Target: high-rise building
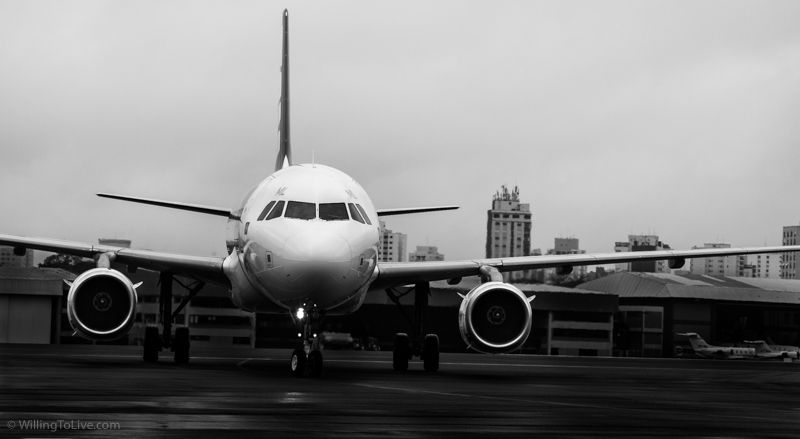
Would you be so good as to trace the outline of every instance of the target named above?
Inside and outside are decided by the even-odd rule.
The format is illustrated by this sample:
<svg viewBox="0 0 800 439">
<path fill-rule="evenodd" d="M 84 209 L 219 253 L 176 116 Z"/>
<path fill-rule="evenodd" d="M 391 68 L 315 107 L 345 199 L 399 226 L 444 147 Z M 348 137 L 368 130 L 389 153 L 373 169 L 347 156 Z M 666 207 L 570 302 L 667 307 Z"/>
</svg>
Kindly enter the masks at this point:
<svg viewBox="0 0 800 439">
<path fill-rule="evenodd" d="M 29 268 L 34 266 L 34 250 L 27 249 L 24 256 L 18 256 L 14 254 L 14 248 L 2 246 L 0 249 L 0 267 L 19 268 Z"/>
<path fill-rule="evenodd" d="M 784 279 L 800 279 L 800 265 L 798 265 L 798 253 L 795 252 L 781 254 L 780 271 L 780 277 Z M 784 226 L 783 228 L 782 245 L 795 245 L 799 242 L 798 238 L 800 235 L 800 225 L 796 225 L 792 226 Z"/>
<path fill-rule="evenodd" d="M 628 235 L 628 242 L 615 242 L 615 252 L 655 251 L 656 250 L 670 250 L 671 248 L 668 244 L 664 244 L 657 235 Z M 667 261 L 661 260 L 659 261 L 638 261 L 616 264 L 616 271 L 652 272 L 663 273 L 671 273 Z"/>
<path fill-rule="evenodd" d="M 437 246 L 416 246 L 416 251 L 409 253 L 409 258 L 408 258 L 410 262 L 428 261 L 444 261 L 444 255 L 439 253 Z"/>
<path fill-rule="evenodd" d="M 406 245 L 407 237 L 405 233 L 395 232 L 386 228 L 384 221 L 380 221 L 380 225 L 381 235 L 379 243 L 379 247 L 378 256 L 380 261 L 387 262 L 405 262 L 407 256 Z"/>
<path fill-rule="evenodd" d="M 509 191 L 504 184 L 499 191 L 493 196 L 492 207 L 487 213 L 486 258 L 494 258 L 516 256 L 526 256 L 530 255 L 532 228 L 531 212 L 529 203 L 520 203 L 518 187 L 514 187 L 513 191 Z M 527 271 L 518 271 L 504 274 L 505 280 L 520 281 L 533 277 L 532 269 Z"/>
<path fill-rule="evenodd" d="M 742 277 L 765 278 L 778 278 L 780 274 L 780 260 L 781 256 L 777 254 L 751 254 L 749 255 L 740 255 L 737 257 L 738 263 L 738 271 L 737 276 Z"/>
<path fill-rule="evenodd" d="M 736 255 L 732 256 L 722 256 L 706 258 L 696 258 L 690 259 L 690 272 L 694 274 L 717 276 L 736 276 L 742 274 L 746 274 L 746 261 L 741 259 Z M 704 243 L 704 246 L 693 246 L 692 249 L 725 248 L 731 248 L 731 245 L 726 243 Z"/>
</svg>

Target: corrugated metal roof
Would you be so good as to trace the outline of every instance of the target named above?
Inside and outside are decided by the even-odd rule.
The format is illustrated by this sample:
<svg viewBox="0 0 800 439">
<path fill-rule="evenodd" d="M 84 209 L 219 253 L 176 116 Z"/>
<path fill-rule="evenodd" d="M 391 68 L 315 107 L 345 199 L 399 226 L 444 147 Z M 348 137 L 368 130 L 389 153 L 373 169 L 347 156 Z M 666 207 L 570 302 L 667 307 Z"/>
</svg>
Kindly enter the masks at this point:
<svg viewBox="0 0 800 439">
<path fill-rule="evenodd" d="M 688 274 L 672 275 L 674 274 L 621 272 L 581 284 L 580 288 L 618 294 L 620 298 L 660 298 L 716 300 L 789 304 L 800 305 L 800 280 L 784 280 L 701 276 Z"/>
<path fill-rule="evenodd" d="M 74 280 L 76 275 L 68 271 L 58 268 L 30 268 L 8 267 L 0 267 L 0 279 L 27 280 L 52 280 L 56 281 L 67 280 Z"/>
</svg>

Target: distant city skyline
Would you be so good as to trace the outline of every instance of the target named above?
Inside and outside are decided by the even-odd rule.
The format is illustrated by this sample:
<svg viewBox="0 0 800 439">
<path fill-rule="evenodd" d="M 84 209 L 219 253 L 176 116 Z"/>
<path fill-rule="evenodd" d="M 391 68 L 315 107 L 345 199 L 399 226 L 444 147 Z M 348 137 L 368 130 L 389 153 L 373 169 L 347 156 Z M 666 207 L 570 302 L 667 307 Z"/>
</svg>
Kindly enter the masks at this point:
<svg viewBox="0 0 800 439">
<path fill-rule="evenodd" d="M 433 241 L 448 260 L 471 259 L 485 255 L 486 204 L 499 185 L 517 186 L 536 217 L 531 247 L 548 249 L 555 236 L 576 236 L 586 252 L 613 252 L 613 242 L 631 234 L 657 234 L 677 250 L 716 241 L 738 246 L 780 245 L 782 226 L 800 223 L 800 210 L 795 203 L 800 159 L 800 25 L 800 3 L 791 1 L 603 2 L 511 2 L 502 4 L 449 2 L 323 3 L 244 1 L 234 3 L 49 1 L 0 2 L 0 144 L 4 147 L 0 177 L 1 233 L 94 242 L 98 236 L 130 238 L 136 247 L 199 255 L 226 255 L 225 219 L 96 198 L 103 191 L 236 208 L 247 191 L 270 173 L 277 149 L 281 13 L 288 6 L 292 25 L 292 138 L 294 161 L 323 163 L 341 169 L 363 185 L 378 208 L 457 204 L 460 210 L 386 218 L 387 227 L 407 233 L 409 249 Z"/>
</svg>

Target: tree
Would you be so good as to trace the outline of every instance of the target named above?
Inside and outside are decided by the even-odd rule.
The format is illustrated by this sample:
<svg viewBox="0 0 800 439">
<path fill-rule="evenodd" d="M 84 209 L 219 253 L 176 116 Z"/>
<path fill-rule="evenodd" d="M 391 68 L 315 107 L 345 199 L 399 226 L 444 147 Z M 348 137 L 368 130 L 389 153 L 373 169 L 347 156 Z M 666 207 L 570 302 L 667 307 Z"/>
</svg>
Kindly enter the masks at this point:
<svg viewBox="0 0 800 439">
<path fill-rule="evenodd" d="M 47 257 L 43 262 L 39 264 L 39 267 L 46 268 L 60 268 L 71 272 L 75 274 L 79 274 L 96 266 L 94 261 L 91 259 L 83 258 L 78 256 L 62 254 L 55 254 Z"/>
</svg>

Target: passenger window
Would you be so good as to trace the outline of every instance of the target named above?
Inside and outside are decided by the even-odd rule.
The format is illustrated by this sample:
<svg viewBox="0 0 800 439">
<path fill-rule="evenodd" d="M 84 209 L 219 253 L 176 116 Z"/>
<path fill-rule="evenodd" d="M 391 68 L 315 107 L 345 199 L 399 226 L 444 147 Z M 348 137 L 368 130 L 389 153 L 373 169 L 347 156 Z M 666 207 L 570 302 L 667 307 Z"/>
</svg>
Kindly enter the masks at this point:
<svg viewBox="0 0 800 439">
<path fill-rule="evenodd" d="M 260 221 L 264 220 L 272 207 L 277 203 L 273 200 L 268 203 L 268 204 L 259 216 L 257 220 Z"/>
<path fill-rule="evenodd" d="M 356 204 L 356 206 L 359 211 L 362 215 L 362 216 L 368 225 L 372 225 L 372 224 L 368 216 L 362 206 L 359 205 L 361 204 Z"/>
<path fill-rule="evenodd" d="M 285 216 L 287 218 L 292 218 L 308 220 L 316 218 L 316 204 L 312 203 L 293 201 L 288 201 Z"/>
<path fill-rule="evenodd" d="M 365 222 L 361 215 L 358 211 L 353 203 L 348 203 L 348 207 L 351 217 L 356 221 L 363 224 Z"/>
<path fill-rule="evenodd" d="M 284 205 L 284 201 L 278 201 L 274 208 L 268 215 L 265 220 L 270 220 L 281 216 L 283 212 Z"/>
<path fill-rule="evenodd" d="M 350 219 L 348 215 L 347 208 L 344 203 L 319 203 L 319 215 L 320 219 L 325 220 L 331 221 L 344 220 L 346 221 Z"/>
</svg>

